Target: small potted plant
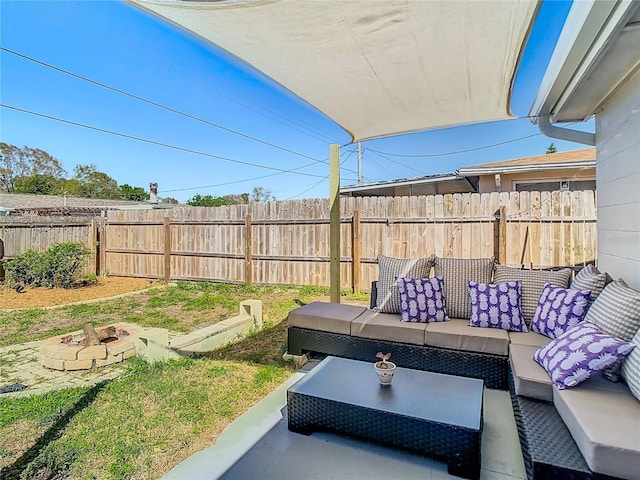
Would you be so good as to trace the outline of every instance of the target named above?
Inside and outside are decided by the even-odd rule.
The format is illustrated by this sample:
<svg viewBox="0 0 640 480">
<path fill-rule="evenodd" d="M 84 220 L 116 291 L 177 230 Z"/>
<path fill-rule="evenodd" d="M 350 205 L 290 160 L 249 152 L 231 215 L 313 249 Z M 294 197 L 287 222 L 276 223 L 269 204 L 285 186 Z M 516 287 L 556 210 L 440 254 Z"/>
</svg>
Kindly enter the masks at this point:
<svg viewBox="0 0 640 480">
<path fill-rule="evenodd" d="M 383 354 L 382 352 L 378 352 L 376 355 L 377 358 L 382 359 L 374 364 L 374 367 L 379 380 L 381 386 L 390 386 L 392 381 L 393 376 L 395 372 L 396 366 L 394 363 L 389 361 L 391 357 L 391 353 Z"/>
</svg>

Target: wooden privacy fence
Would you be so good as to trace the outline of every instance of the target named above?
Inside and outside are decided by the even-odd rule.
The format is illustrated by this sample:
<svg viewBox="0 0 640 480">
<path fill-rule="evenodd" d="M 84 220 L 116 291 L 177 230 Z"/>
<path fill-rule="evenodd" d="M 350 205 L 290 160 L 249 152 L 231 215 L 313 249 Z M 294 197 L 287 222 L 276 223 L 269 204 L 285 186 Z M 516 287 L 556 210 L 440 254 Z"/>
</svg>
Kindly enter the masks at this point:
<svg viewBox="0 0 640 480">
<path fill-rule="evenodd" d="M 71 242 L 82 242 L 92 253 L 86 272 L 96 272 L 99 267 L 97 263 L 98 228 L 99 220 L 83 217 L 33 217 L 9 216 L 0 218 L 0 259 L 10 259 L 30 249 L 42 252 L 54 243 Z M 2 269 L 0 264 L 0 274 L 2 274 Z"/>
<path fill-rule="evenodd" d="M 596 197 L 593 191 L 573 192 L 512 192 L 481 194 L 456 194 L 414 197 L 362 197 L 341 199 L 341 287 L 367 292 L 371 281 L 377 278 L 377 254 L 409 258 L 435 254 L 442 257 L 471 258 L 495 256 L 501 264 L 540 267 L 582 264 L 596 260 Z M 274 284 L 329 285 L 329 207 L 327 199 L 259 203 L 212 208 L 178 208 L 166 211 L 109 211 L 101 231 L 98 258 L 99 272 L 119 276 Z"/>
</svg>

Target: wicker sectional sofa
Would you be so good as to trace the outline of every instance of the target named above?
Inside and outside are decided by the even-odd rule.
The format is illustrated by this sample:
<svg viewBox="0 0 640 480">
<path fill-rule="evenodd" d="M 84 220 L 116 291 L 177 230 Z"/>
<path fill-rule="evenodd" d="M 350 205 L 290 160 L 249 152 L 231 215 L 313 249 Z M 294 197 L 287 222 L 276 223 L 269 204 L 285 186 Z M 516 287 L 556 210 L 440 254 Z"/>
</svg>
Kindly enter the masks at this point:
<svg viewBox="0 0 640 480">
<path fill-rule="evenodd" d="M 399 366 L 483 379 L 486 387 L 510 391 L 527 473 L 529 480 L 564 479 L 640 479 L 640 403 L 625 382 L 611 383 L 599 373 L 574 388 L 560 389 L 554 385 L 549 375 L 532 357 L 534 352 L 551 341 L 549 337 L 533 331 L 521 332 L 492 328 L 477 328 L 469 325 L 470 309 L 464 295 L 469 280 L 499 283 L 516 278 L 522 279 L 522 312 L 529 323 L 543 287 L 548 282 L 567 288 L 573 275 L 572 270 L 528 271 L 494 265 L 492 259 L 463 260 L 430 258 L 427 264 L 416 265 L 379 257 L 380 277 L 372 288 L 370 308 L 348 305 L 314 302 L 291 311 L 288 320 L 288 353 L 296 355 L 312 352 L 374 362 L 377 351 L 392 352 L 394 362 Z M 399 307 L 386 305 L 384 298 L 396 295 L 392 288 L 396 276 L 430 274 L 432 267 L 436 276 L 444 278 L 443 289 L 449 321 L 423 323 L 400 321 L 399 314 L 382 312 Z M 640 293 L 630 289 L 631 299 L 626 298 L 632 318 L 640 307 Z M 640 333 L 633 333 L 631 343 L 640 344 Z M 633 360 L 640 370 L 640 347 Z M 391 262 L 391 268 L 385 268 L 385 261 Z"/>
</svg>

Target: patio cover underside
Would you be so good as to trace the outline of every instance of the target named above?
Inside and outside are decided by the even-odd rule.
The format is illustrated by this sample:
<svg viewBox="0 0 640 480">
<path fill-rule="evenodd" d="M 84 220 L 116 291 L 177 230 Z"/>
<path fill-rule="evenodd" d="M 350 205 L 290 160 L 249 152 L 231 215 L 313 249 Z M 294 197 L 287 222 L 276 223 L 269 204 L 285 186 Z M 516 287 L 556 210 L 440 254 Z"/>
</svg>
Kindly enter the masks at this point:
<svg viewBox="0 0 640 480">
<path fill-rule="evenodd" d="M 259 70 L 323 113 L 349 132 L 355 141 L 409 132 L 512 118 L 509 109 L 509 98 L 515 70 L 539 3 L 533 0 L 452 1 L 228 0 L 196 1 L 180 0 L 130 0 L 135 4 L 188 30 L 229 52 Z"/>
</svg>

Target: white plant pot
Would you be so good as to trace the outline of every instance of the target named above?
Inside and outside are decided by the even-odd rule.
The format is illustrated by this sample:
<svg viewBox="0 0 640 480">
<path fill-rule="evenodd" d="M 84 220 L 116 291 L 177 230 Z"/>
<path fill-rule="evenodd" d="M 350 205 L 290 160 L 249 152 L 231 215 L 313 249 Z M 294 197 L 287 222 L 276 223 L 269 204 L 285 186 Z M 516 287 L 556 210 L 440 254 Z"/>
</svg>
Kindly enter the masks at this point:
<svg viewBox="0 0 640 480">
<path fill-rule="evenodd" d="M 396 365 L 392 362 L 385 362 L 379 361 L 374 364 L 374 368 L 378 377 L 381 386 L 390 386 L 396 369 Z"/>
</svg>

